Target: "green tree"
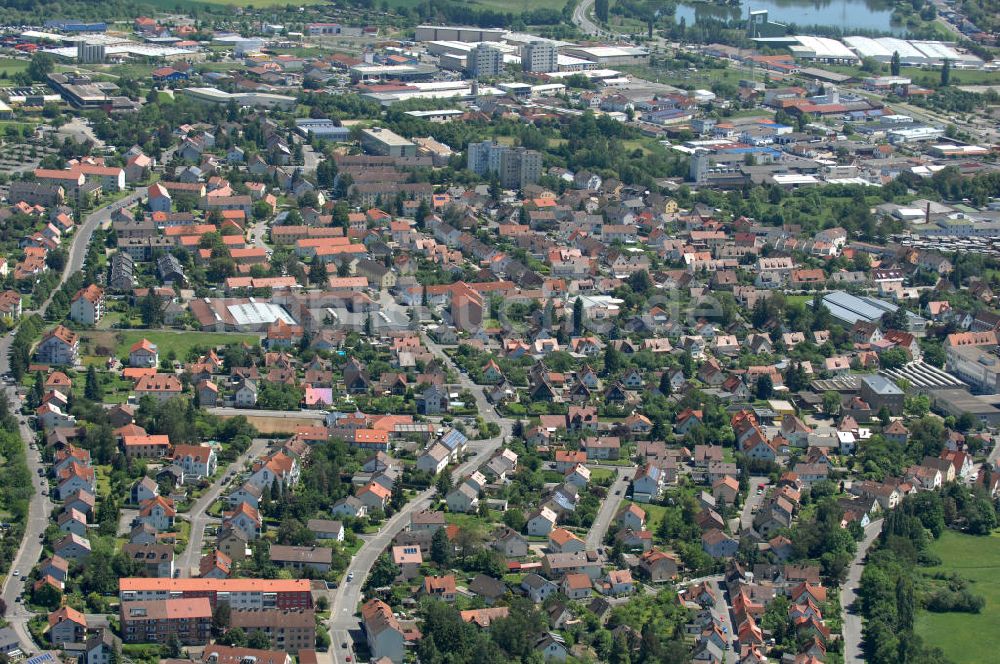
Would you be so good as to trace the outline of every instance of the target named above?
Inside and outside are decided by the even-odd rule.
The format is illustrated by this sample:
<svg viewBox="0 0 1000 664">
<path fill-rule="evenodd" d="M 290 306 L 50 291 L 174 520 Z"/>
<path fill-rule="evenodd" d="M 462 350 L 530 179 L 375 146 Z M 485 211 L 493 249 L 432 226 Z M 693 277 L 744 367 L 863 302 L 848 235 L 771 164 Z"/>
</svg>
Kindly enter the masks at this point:
<svg viewBox="0 0 1000 664">
<path fill-rule="evenodd" d="M 327 271 L 325 262 L 317 258 L 312 261 L 310 266 L 309 279 L 312 284 L 323 285 L 327 283 Z"/>
<path fill-rule="evenodd" d="M 940 72 L 940 83 L 941 87 L 947 87 L 950 82 L 950 76 L 951 64 L 949 59 L 945 59 L 942 65 Z"/>
<path fill-rule="evenodd" d="M 391 586 L 393 582 L 399 573 L 399 569 L 392 561 L 388 554 L 382 553 L 376 561 L 365 583 L 364 587 L 366 591 L 380 587 Z"/>
<path fill-rule="evenodd" d="M 92 364 L 88 369 L 86 375 L 84 396 L 89 400 L 96 402 L 101 402 L 103 395 L 100 383 L 95 368 Z"/>
<path fill-rule="evenodd" d="M 769 399 L 773 393 L 773 380 L 769 374 L 763 374 L 758 377 L 755 390 L 757 398 L 762 400 Z"/>
<path fill-rule="evenodd" d="M 423 229 L 425 224 L 426 219 L 431 213 L 430 207 L 426 200 L 422 198 L 419 203 L 415 215 L 415 224 L 417 229 Z"/>
<path fill-rule="evenodd" d="M 510 508 L 503 513 L 503 522 L 514 531 L 521 532 L 526 526 L 527 520 L 523 511 L 517 508 Z"/>
<path fill-rule="evenodd" d="M 45 394 L 45 380 L 43 375 L 40 371 L 36 372 L 31 394 L 31 399 L 29 403 L 32 408 L 36 408 L 41 404 Z"/>
<path fill-rule="evenodd" d="M 213 612 L 213 622 L 212 624 L 213 634 L 217 637 L 226 632 L 231 625 L 231 611 L 228 603 L 221 602 L 217 604 L 216 608 Z"/>
<path fill-rule="evenodd" d="M 143 325 L 149 328 L 157 327 L 163 323 L 163 302 L 151 287 L 140 303 L 140 314 L 142 319 Z"/>
<path fill-rule="evenodd" d="M 886 369 L 897 369 L 905 365 L 909 359 L 907 352 L 901 348 L 892 348 L 883 352 L 879 356 L 879 363 L 881 368 Z"/>
<path fill-rule="evenodd" d="M 823 409 L 825 413 L 832 416 L 836 416 L 840 411 L 842 403 L 840 395 L 838 392 L 832 390 L 824 392 L 822 399 Z"/>
<path fill-rule="evenodd" d="M 572 315 L 573 317 L 573 327 L 574 333 L 578 335 L 582 334 L 584 314 L 584 306 L 581 298 L 577 297 L 574 302 Z"/>
<path fill-rule="evenodd" d="M 271 648 L 271 643 L 269 638 L 261 629 L 255 629 L 248 635 L 247 642 L 247 647 L 251 649 L 267 650 Z"/>
<path fill-rule="evenodd" d="M 440 567 L 445 568 L 449 567 L 452 556 L 452 544 L 448 538 L 444 528 L 439 528 L 434 534 L 432 538 L 430 554 L 432 561 Z"/>
<path fill-rule="evenodd" d="M 610 343 L 608 343 L 605 348 L 604 359 L 604 371 L 605 375 L 610 376 L 618 372 L 622 366 L 622 361 L 620 352 Z"/>
<path fill-rule="evenodd" d="M 659 391 L 665 396 L 669 396 L 672 392 L 672 386 L 670 374 L 670 370 L 666 370 L 662 372 L 659 384 Z"/>
<path fill-rule="evenodd" d="M 165 657 L 175 659 L 180 657 L 182 649 L 182 644 L 177 634 L 175 633 L 171 633 L 163 649 Z"/>
<path fill-rule="evenodd" d="M 596 0 L 594 7 L 595 16 L 600 22 L 607 23 L 609 15 L 609 4 L 608 0 Z"/>
<path fill-rule="evenodd" d="M 43 52 L 38 52 L 33 55 L 30 63 L 27 69 L 27 73 L 33 81 L 46 82 L 48 74 L 52 73 L 54 69 L 54 59 L 51 54 Z"/>
</svg>

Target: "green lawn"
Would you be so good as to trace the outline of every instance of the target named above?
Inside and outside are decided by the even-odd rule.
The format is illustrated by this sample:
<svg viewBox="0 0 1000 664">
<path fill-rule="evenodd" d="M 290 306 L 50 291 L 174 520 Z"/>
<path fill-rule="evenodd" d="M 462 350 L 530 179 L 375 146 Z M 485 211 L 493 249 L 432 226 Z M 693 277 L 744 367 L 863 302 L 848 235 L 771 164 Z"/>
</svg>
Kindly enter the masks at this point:
<svg viewBox="0 0 1000 664">
<path fill-rule="evenodd" d="M 172 350 L 178 359 L 184 361 L 189 350 L 194 347 L 208 347 L 246 342 L 255 345 L 259 345 L 259 336 L 251 334 L 223 333 L 189 332 L 162 330 L 128 330 L 122 332 L 123 336 L 122 344 L 117 350 L 118 355 L 125 353 L 135 343 L 145 338 L 158 346 L 158 350 L 161 358 L 165 357 Z"/>
<path fill-rule="evenodd" d="M 472 8 L 481 9 L 489 9 L 517 14 L 527 11 L 547 8 L 561 11 L 566 4 L 566 0 L 517 0 L 473 0 L 468 3 Z M 419 4 L 421 0 L 388 0 L 388 4 L 394 8 L 402 8 L 406 9 L 414 7 Z M 265 3 L 276 4 L 285 4 L 281 2 L 268 0 L 257 0 Z M 215 0 L 220 2 L 224 0 Z M 318 2 L 323 0 L 314 0 Z"/>
<path fill-rule="evenodd" d="M 591 469 L 591 480 L 595 482 L 600 482 L 606 480 L 612 480 L 617 475 L 613 470 L 605 468 L 598 468 L 596 467 Z"/>
<path fill-rule="evenodd" d="M 0 58 L 0 72 L 5 72 L 8 78 L 18 73 L 27 69 L 29 61 L 10 58 Z"/>
<path fill-rule="evenodd" d="M 981 614 L 920 612 L 916 622 L 916 632 L 922 636 L 925 643 L 941 647 L 950 660 L 958 664 L 975 664 L 991 661 L 1000 647 L 1000 633 L 995 629 L 1000 616 L 1000 534 L 996 533 L 989 537 L 980 537 L 945 531 L 940 540 L 933 543 L 931 548 L 944 562 L 941 567 L 927 568 L 926 573 L 954 572 L 969 581 L 972 592 L 985 598 L 987 604 Z"/>
<path fill-rule="evenodd" d="M 487 520 L 475 514 L 450 513 L 450 512 L 445 514 L 446 522 L 450 524 L 454 524 L 461 528 L 485 529 L 490 525 Z"/>
<path fill-rule="evenodd" d="M 623 506 L 624 507 L 631 503 L 636 505 L 645 511 L 646 515 L 646 529 L 655 533 L 663 519 L 667 509 L 665 506 L 660 505 L 636 503 L 633 501 L 624 501 Z"/>
<path fill-rule="evenodd" d="M 145 4 L 171 11 L 178 11 L 189 8 L 201 6 L 221 7 L 220 6 L 268 8 L 279 6 L 283 7 L 289 4 L 286 0 L 150 0 Z M 327 0 L 301 0 L 294 6 L 325 4 Z"/>
</svg>

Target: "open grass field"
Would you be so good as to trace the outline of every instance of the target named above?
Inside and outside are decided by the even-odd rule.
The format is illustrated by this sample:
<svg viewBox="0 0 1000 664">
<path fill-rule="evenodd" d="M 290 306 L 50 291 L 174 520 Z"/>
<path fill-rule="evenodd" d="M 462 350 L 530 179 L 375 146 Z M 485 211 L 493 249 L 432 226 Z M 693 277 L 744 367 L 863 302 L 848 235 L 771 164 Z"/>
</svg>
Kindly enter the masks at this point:
<svg viewBox="0 0 1000 664">
<path fill-rule="evenodd" d="M 201 6 L 220 7 L 226 6 L 231 7 L 252 7 L 256 8 L 283 7 L 289 4 L 286 0 L 147 0 L 146 4 L 169 11 Z M 299 0 L 294 6 L 300 6 L 322 4 L 327 4 L 325 0 Z"/>
<path fill-rule="evenodd" d="M 122 340 L 117 349 L 117 354 L 127 353 L 128 349 L 135 343 L 145 338 L 157 345 L 161 359 L 172 351 L 180 361 L 185 361 L 189 350 L 196 347 L 205 348 L 246 342 L 256 346 L 259 342 L 259 336 L 252 334 L 192 332 L 164 330 L 127 330 L 121 332 Z"/>
<path fill-rule="evenodd" d="M 5 79 L 27 69 L 29 61 L 10 58 L 0 58 L 0 76 L 6 73 Z"/>
<path fill-rule="evenodd" d="M 954 572 L 970 582 L 970 590 L 986 599 L 985 609 L 979 614 L 921 612 L 917 618 L 915 631 L 928 643 L 941 647 L 949 659 L 957 664 L 978 664 L 982 662 L 993 661 L 1000 646 L 1000 633 L 996 629 L 1000 616 L 1000 534 L 996 533 L 989 537 L 980 537 L 945 531 L 940 539 L 932 544 L 931 550 L 943 560 L 943 566 L 925 569 L 927 573 Z"/>
<path fill-rule="evenodd" d="M 473 7 L 515 14 L 538 9 L 553 9 L 561 11 L 565 5 L 567 0 L 471 0 L 467 3 Z M 402 8 L 406 9 L 416 6 L 422 0 L 388 0 L 388 4 L 394 8 Z M 274 2 L 271 4 L 283 4 L 283 2 Z M 226 0 L 214 0 L 221 3 Z"/>
<path fill-rule="evenodd" d="M 951 72 L 950 82 L 951 86 L 966 85 L 995 85 L 1000 84 L 1000 72 L 995 71 L 954 69 Z M 940 70 L 936 68 L 901 67 L 900 75 L 911 79 L 915 84 L 927 87 L 936 88 L 940 82 Z M 854 76 L 859 79 L 873 75 L 862 70 L 860 66 L 836 65 L 822 65 L 824 69 Z M 885 65 L 883 75 L 889 75 L 889 66 Z"/>
</svg>

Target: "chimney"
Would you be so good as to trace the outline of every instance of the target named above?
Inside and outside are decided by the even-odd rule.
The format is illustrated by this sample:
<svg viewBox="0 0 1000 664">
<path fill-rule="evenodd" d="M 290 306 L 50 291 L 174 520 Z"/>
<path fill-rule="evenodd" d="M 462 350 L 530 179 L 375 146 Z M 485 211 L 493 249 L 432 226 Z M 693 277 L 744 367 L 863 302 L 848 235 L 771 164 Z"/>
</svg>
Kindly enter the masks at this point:
<svg viewBox="0 0 1000 664">
<path fill-rule="evenodd" d="M 925 207 L 925 223 L 928 224 L 930 223 L 930 211 L 931 205 L 930 201 L 928 201 Z"/>
</svg>

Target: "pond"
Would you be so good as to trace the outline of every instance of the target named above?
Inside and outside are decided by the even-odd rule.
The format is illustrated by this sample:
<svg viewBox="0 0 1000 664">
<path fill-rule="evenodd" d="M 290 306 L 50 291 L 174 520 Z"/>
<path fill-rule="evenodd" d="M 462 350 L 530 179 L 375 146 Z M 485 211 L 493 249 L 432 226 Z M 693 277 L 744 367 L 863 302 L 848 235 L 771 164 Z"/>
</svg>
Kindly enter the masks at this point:
<svg viewBox="0 0 1000 664">
<path fill-rule="evenodd" d="M 748 17 L 748 10 L 769 10 L 769 20 L 780 23 L 791 24 L 804 28 L 811 26 L 832 26 L 847 30 L 876 30 L 898 34 L 905 33 L 905 27 L 891 24 L 893 3 L 884 0 L 741 0 L 739 5 L 724 5 L 705 3 L 678 4 L 674 19 L 678 21 L 683 17 L 687 25 L 694 25 L 699 17 L 710 17 L 725 20 L 735 20 Z"/>
</svg>

